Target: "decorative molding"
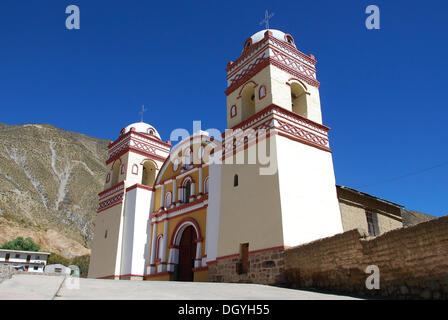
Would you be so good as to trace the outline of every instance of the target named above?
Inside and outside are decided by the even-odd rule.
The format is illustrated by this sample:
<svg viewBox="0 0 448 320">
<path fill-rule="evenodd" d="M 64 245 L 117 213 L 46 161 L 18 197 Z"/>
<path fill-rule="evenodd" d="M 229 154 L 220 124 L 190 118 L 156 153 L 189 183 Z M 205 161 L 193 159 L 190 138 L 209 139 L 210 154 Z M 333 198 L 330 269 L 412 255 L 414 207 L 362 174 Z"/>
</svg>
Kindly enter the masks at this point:
<svg viewBox="0 0 448 320">
<path fill-rule="evenodd" d="M 100 199 L 103 199 L 123 189 L 124 187 L 124 181 L 121 182 L 99 193 L 98 195 Z"/>
<path fill-rule="evenodd" d="M 124 194 L 124 192 L 121 192 L 121 193 L 114 196 L 113 197 L 99 203 L 99 206 L 97 212 L 98 213 L 110 208 L 122 202 Z"/>
</svg>

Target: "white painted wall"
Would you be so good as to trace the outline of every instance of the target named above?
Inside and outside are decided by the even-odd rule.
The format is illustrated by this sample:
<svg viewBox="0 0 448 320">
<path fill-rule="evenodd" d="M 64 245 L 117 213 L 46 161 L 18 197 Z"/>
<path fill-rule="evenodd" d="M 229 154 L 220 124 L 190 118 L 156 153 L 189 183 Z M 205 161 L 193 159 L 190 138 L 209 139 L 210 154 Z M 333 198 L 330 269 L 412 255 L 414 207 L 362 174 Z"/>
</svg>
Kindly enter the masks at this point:
<svg viewBox="0 0 448 320">
<path fill-rule="evenodd" d="M 209 195 L 207 212 L 206 229 L 206 249 L 207 261 L 212 261 L 216 259 L 217 255 L 218 248 L 219 226 L 220 213 L 221 199 L 221 187 L 222 185 L 221 180 L 222 168 L 221 164 L 211 164 L 209 167 Z"/>
<path fill-rule="evenodd" d="M 294 246 L 343 232 L 341 216 L 336 191 L 334 171 L 331 153 L 300 143 L 291 140 L 277 135 L 277 147 L 279 183 L 281 204 L 284 246 Z"/>
<path fill-rule="evenodd" d="M 151 238 L 151 229 L 148 230 L 148 222 L 152 197 L 152 192 L 148 190 L 140 188 L 135 188 L 127 192 L 126 197 L 124 220 L 123 239 L 121 265 L 120 275 L 125 275 L 129 274 L 138 275 L 145 275 L 145 262 L 147 258 L 147 243 Z"/>
</svg>

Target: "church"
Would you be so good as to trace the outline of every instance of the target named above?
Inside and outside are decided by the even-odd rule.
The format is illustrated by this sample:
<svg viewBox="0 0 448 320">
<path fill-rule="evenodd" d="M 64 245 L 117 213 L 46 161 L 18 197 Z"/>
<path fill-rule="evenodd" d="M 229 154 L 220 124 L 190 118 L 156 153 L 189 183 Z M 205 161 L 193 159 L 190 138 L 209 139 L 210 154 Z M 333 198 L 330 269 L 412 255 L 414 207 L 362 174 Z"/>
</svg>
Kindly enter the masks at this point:
<svg viewBox="0 0 448 320">
<path fill-rule="evenodd" d="M 353 228 L 363 227 L 373 236 L 392 229 L 402 227 L 401 206 L 336 184 L 328 132 L 329 128 L 323 124 L 315 57 L 298 50 L 292 35 L 273 29 L 265 29 L 254 34 L 243 43 L 241 57 L 227 64 L 227 129 L 219 141 L 203 131 L 196 132 L 173 147 L 169 141 L 164 142 L 155 127 L 143 122 L 132 124 L 122 129 L 119 136 L 108 148 L 107 173 L 104 191 L 100 194 L 88 277 L 107 279 L 248 282 L 273 284 L 282 282 L 283 253 L 286 249 L 340 233 Z"/>
</svg>

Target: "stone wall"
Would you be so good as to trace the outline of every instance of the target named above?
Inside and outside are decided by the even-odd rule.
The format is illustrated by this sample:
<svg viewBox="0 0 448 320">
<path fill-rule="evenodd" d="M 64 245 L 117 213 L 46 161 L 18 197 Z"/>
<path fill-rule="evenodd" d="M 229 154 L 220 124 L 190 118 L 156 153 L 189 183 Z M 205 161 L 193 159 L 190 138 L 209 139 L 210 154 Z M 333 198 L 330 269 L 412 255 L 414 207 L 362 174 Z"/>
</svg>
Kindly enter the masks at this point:
<svg viewBox="0 0 448 320">
<path fill-rule="evenodd" d="M 237 274 L 237 266 L 240 261 L 239 255 L 234 255 L 227 258 L 219 258 L 216 262 L 209 265 L 209 281 L 216 282 L 232 282 L 249 283 L 272 284 L 284 284 L 286 279 L 284 275 L 284 263 L 283 259 L 284 249 L 275 249 L 267 251 L 249 253 L 249 263 L 248 272 L 244 274 Z"/>
<path fill-rule="evenodd" d="M 289 285 L 295 288 L 311 288 L 351 294 L 383 296 L 393 298 L 448 299 L 448 215 L 437 219 L 406 228 L 396 229 L 374 238 L 368 236 L 366 232 L 359 229 L 350 231 L 328 238 L 322 239 L 303 245 L 286 250 L 284 256 L 286 277 Z M 367 290 L 365 283 L 367 278 L 370 274 L 365 274 L 365 268 L 370 265 L 375 265 L 379 267 L 380 275 L 380 289 Z"/>
<path fill-rule="evenodd" d="M 17 272 L 13 267 L 9 266 L 0 265 L 0 283 L 7 279 L 11 278 L 13 274 L 17 273 Z"/>
</svg>

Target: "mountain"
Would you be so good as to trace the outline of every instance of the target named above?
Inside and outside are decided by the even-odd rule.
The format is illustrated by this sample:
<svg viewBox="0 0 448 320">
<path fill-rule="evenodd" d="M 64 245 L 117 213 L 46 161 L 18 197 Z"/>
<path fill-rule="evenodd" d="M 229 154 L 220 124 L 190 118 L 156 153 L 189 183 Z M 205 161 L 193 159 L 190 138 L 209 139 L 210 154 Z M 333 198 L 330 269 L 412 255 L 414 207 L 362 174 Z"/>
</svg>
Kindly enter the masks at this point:
<svg viewBox="0 0 448 320">
<path fill-rule="evenodd" d="M 73 240 L 88 248 L 93 237 L 93 229 L 98 201 L 98 193 L 103 190 L 106 172 L 105 162 L 107 155 L 107 146 L 110 141 L 98 139 L 81 134 L 60 129 L 51 125 L 41 124 L 6 125 L 0 123 L 0 226 L 5 228 L 2 233 L 1 242 L 11 234 L 11 238 L 26 229 L 47 244 L 42 247 L 43 250 L 51 244 L 51 237 L 67 245 L 67 255 L 75 255 L 83 249 L 73 250 Z M 57 250 L 63 251 L 63 246 Z"/>
</svg>

